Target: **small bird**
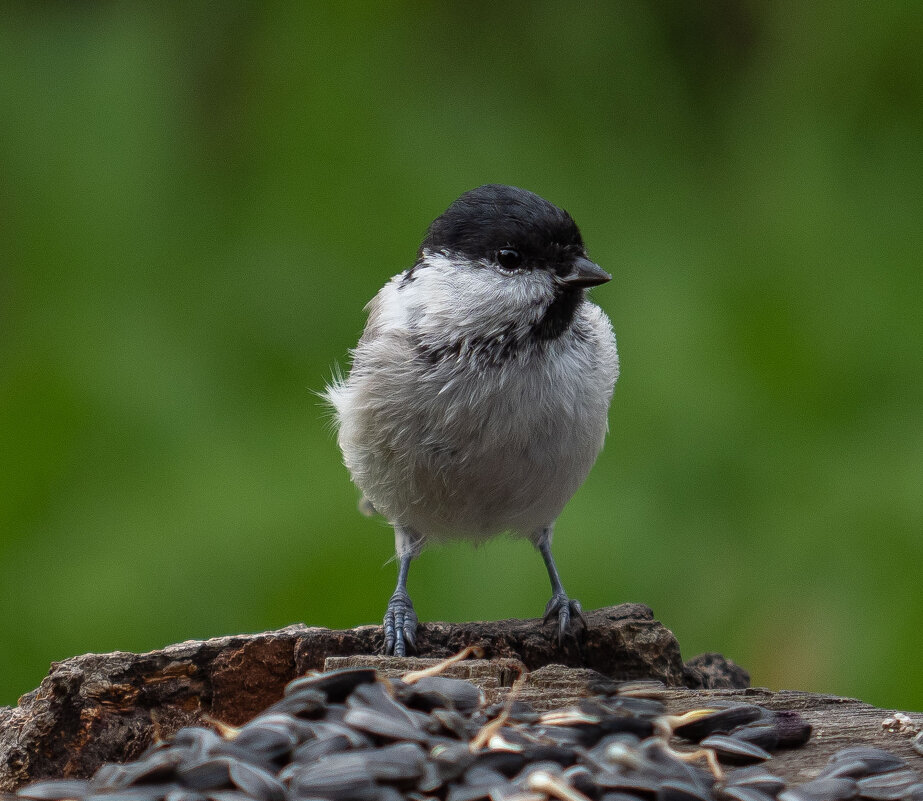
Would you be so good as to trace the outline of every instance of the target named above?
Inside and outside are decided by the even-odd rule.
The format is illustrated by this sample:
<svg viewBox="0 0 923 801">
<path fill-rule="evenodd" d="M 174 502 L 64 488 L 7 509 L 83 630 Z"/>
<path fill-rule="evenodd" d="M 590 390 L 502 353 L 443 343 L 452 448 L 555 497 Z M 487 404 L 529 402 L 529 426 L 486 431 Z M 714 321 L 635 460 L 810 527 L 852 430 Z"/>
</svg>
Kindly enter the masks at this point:
<svg viewBox="0 0 923 801">
<path fill-rule="evenodd" d="M 385 653 L 401 656 L 414 647 L 418 620 L 406 587 L 410 562 L 428 543 L 463 537 L 478 542 L 505 532 L 528 538 L 542 555 L 554 593 L 545 608 L 544 623 L 556 619 L 560 643 L 579 621 L 585 626 L 580 603 L 565 593 L 551 550 L 554 521 L 590 471 L 602 447 L 607 429 L 607 412 L 619 370 L 615 337 L 607 315 L 586 298 L 586 290 L 612 278 L 588 257 L 580 232 L 570 214 L 529 191 L 505 185 L 485 185 L 465 193 L 430 225 L 411 268 L 390 279 L 367 306 L 368 319 L 346 378 L 337 377 L 324 393 L 333 410 L 344 462 L 364 498 L 359 507 L 382 514 L 394 528 L 399 580 L 384 617 Z"/>
</svg>

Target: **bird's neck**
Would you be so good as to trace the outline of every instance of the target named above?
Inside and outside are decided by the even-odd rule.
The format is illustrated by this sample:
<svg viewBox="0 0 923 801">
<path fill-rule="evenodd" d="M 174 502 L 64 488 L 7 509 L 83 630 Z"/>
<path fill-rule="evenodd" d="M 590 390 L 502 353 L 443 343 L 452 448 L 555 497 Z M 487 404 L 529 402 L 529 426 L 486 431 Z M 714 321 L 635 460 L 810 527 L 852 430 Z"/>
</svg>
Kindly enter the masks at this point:
<svg viewBox="0 0 923 801">
<path fill-rule="evenodd" d="M 584 289 L 571 287 L 562 289 L 558 292 L 541 317 L 533 326 L 531 330 L 531 336 L 538 341 L 547 341 L 557 339 L 571 326 L 576 310 L 584 299 Z"/>
</svg>

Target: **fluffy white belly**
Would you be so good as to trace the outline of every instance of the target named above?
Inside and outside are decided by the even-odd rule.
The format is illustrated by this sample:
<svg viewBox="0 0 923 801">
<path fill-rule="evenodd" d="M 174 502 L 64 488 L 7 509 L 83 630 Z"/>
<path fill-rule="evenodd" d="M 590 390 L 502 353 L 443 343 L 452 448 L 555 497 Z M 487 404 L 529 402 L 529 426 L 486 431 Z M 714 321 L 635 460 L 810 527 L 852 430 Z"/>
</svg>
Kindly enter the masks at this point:
<svg viewBox="0 0 923 801">
<path fill-rule="evenodd" d="M 359 430 L 352 428 L 360 448 L 343 447 L 356 484 L 390 522 L 411 527 L 426 538 L 485 538 L 507 531 L 525 535 L 552 523 L 585 479 L 603 443 L 612 380 L 568 359 L 548 359 L 544 353 L 528 364 L 518 363 L 485 370 L 463 368 L 431 372 L 422 380 L 409 381 L 406 375 L 396 377 L 389 390 L 364 399 Z M 379 388 L 384 377 L 376 376 Z"/>
</svg>

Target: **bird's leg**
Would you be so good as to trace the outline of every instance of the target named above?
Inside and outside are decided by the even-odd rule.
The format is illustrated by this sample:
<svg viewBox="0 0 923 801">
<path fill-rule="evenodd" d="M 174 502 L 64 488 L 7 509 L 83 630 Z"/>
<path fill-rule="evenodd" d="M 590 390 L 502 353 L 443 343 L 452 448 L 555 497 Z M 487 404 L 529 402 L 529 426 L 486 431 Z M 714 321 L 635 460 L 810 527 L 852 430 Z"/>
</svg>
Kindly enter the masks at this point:
<svg viewBox="0 0 923 801">
<path fill-rule="evenodd" d="M 385 640 L 384 649 L 386 654 L 398 656 L 406 656 L 408 647 L 415 650 L 415 637 L 418 620 L 406 588 L 407 577 L 411 560 L 420 552 L 421 538 L 413 531 L 400 526 L 395 526 L 395 539 L 396 551 L 399 562 L 399 569 L 396 589 L 389 601 L 386 613 L 383 620 Z"/>
<path fill-rule="evenodd" d="M 564 637 L 570 630 L 575 617 L 586 629 L 586 621 L 583 615 L 580 602 L 569 598 L 564 589 L 551 550 L 551 544 L 553 532 L 553 526 L 547 526 L 537 531 L 533 536 L 532 540 L 542 556 L 548 573 L 552 588 L 552 596 L 547 605 L 544 614 L 543 623 L 547 623 L 557 616 L 558 624 L 558 634 L 559 644 L 563 644 Z"/>
</svg>

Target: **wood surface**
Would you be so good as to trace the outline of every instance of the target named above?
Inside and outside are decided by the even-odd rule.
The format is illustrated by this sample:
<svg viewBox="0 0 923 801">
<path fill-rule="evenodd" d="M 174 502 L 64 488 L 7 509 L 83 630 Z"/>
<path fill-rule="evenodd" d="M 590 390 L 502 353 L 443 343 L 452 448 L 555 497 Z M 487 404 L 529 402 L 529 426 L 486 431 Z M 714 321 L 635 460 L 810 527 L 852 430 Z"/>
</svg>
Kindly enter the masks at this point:
<svg viewBox="0 0 923 801">
<path fill-rule="evenodd" d="M 923 771 L 923 757 L 910 746 L 913 729 L 923 728 L 923 714 L 908 714 L 905 731 L 890 731 L 881 724 L 891 713 L 854 700 L 816 694 L 748 689 L 749 677 L 743 669 L 718 654 L 706 654 L 683 663 L 675 637 L 643 605 L 627 604 L 586 612 L 588 627 L 580 636 L 560 646 L 553 626 L 542 626 L 540 619 L 471 623 L 431 623 L 421 625 L 418 637 L 419 658 L 378 657 L 383 638 L 380 625 L 339 631 L 296 624 L 277 631 L 181 643 L 148 653 L 87 654 L 53 664 L 47 677 L 14 708 L 0 708 L 0 790 L 10 790 L 43 777 L 89 777 L 103 762 L 131 760 L 157 739 L 168 736 L 183 726 L 214 720 L 240 725 L 278 699 L 289 681 L 308 672 L 356 664 L 371 665 L 392 677 L 451 656 L 471 644 L 484 648 L 484 658 L 459 662 L 444 674 L 467 678 L 483 687 L 492 701 L 502 699 L 521 670 L 530 672 L 521 697 L 542 709 L 565 706 L 593 692 L 594 685 L 607 680 L 655 679 L 664 683 L 663 697 L 672 712 L 705 706 L 714 698 L 735 698 L 777 709 L 796 709 L 814 726 L 814 733 L 807 747 L 776 753 L 769 767 L 787 780 L 802 781 L 817 773 L 832 752 L 846 744 L 866 744 L 889 748 Z"/>
</svg>

